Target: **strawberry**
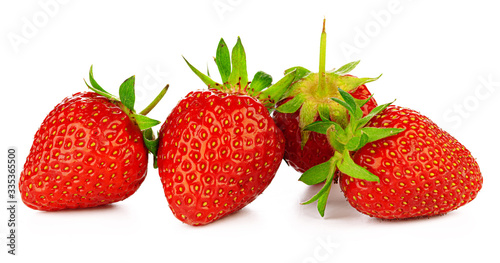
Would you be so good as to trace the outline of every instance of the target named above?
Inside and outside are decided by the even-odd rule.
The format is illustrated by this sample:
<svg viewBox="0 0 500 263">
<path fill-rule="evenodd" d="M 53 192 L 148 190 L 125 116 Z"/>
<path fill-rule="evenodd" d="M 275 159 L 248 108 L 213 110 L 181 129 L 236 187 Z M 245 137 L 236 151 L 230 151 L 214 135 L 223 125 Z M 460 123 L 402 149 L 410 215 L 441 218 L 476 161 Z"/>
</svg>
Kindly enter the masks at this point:
<svg viewBox="0 0 500 263">
<path fill-rule="evenodd" d="M 262 72 L 256 73 L 252 82 L 248 82 L 245 53 L 239 37 L 230 59 L 228 47 L 222 38 L 219 44 L 215 60 L 220 72 L 223 83 L 219 84 L 196 69 L 186 60 L 187 64 L 203 81 L 208 86 L 208 90 L 191 92 L 176 105 L 161 128 L 159 134 L 158 167 L 166 198 L 173 213 L 180 221 L 190 225 L 204 225 L 219 219 L 242 208 L 251 202 L 266 189 L 276 174 L 284 153 L 284 137 L 269 115 L 269 110 L 284 92 L 294 78 L 294 73 L 290 73 L 281 80 L 267 89 L 272 81 L 270 76 Z"/>
<path fill-rule="evenodd" d="M 92 207 L 108 204 L 123 200 L 133 194 L 139 188 L 147 173 L 148 152 L 147 145 L 151 147 L 151 127 L 160 123 L 143 115 L 147 113 L 136 114 L 134 110 L 134 76 L 126 80 L 120 87 L 120 99 L 116 98 L 100 87 L 94 79 L 91 66 L 90 75 L 91 86 L 87 85 L 93 92 L 81 92 L 66 98 L 47 115 L 34 137 L 34 141 L 20 177 L 19 187 L 23 202 L 32 209 L 48 211 Z M 151 110 L 166 92 L 167 86 L 146 111 Z M 146 130 L 147 140 L 143 140 L 142 130 Z"/>
<path fill-rule="evenodd" d="M 321 119 L 335 121 L 345 127 L 348 120 L 347 111 L 337 103 L 328 98 L 340 98 L 339 88 L 350 93 L 355 99 L 368 101 L 361 107 L 365 115 L 378 105 L 365 84 L 376 80 L 379 78 L 358 78 L 348 74 L 358 65 L 359 61 L 348 63 L 337 70 L 325 71 L 326 42 L 325 21 L 323 21 L 323 28 L 320 47 L 320 73 L 314 73 L 302 67 L 294 67 L 286 71 L 297 70 L 297 76 L 291 86 L 289 91 L 283 100 L 278 103 L 279 107 L 272 115 L 279 128 L 283 131 L 286 141 L 284 160 L 297 171 L 302 173 L 314 166 L 326 161 L 333 156 L 334 151 L 328 143 L 325 135 L 303 130 L 306 126 Z"/>
<path fill-rule="evenodd" d="M 348 93 L 341 91 L 343 100 L 333 99 L 347 108 L 351 116 L 349 123 L 344 130 L 339 124 L 331 122 L 317 122 L 305 128 L 327 134 L 330 144 L 337 150 L 329 161 L 312 168 L 302 175 L 301 180 L 310 185 L 321 180 L 326 180 L 325 185 L 308 203 L 318 200 L 318 209 L 323 216 L 333 174 L 340 169 L 340 186 L 350 204 L 360 212 L 374 217 L 388 219 L 400 219 L 444 214 L 473 200 L 481 189 L 483 180 L 478 164 L 467 149 L 449 134 L 441 129 L 428 118 L 413 110 L 386 104 L 377 107 L 364 118 L 360 108 Z"/>
<path fill-rule="evenodd" d="M 388 219 L 397 219 L 444 214 L 466 204 L 474 199 L 482 187 L 483 179 L 478 165 L 469 150 L 448 133 L 440 128 L 428 118 L 413 110 L 396 106 L 389 106 L 366 125 L 370 127 L 382 127 L 401 128 L 406 130 L 397 135 L 373 142 L 363 147 L 354 154 L 353 161 L 368 170 L 379 178 L 379 182 L 370 182 L 355 178 L 345 174 L 341 175 L 340 180 L 341 188 L 350 204 L 360 212 L 374 217 Z"/>
</svg>

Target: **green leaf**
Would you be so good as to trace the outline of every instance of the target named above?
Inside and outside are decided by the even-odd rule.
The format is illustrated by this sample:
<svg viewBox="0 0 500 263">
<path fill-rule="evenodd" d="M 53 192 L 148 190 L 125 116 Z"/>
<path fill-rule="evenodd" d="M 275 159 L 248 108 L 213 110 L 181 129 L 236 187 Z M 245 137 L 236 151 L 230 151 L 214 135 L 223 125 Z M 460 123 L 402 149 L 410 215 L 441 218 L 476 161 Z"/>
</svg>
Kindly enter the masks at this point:
<svg viewBox="0 0 500 263">
<path fill-rule="evenodd" d="M 151 128 L 144 130 L 143 133 L 144 142 L 147 149 L 153 154 L 154 162 L 153 164 L 154 168 L 157 168 L 157 154 L 159 142 L 159 139 L 155 137 Z"/>
<path fill-rule="evenodd" d="M 219 71 L 222 79 L 222 83 L 226 83 L 228 80 L 231 73 L 231 63 L 229 49 L 223 38 L 221 38 L 217 49 L 215 61 Z"/>
<path fill-rule="evenodd" d="M 161 100 L 164 96 L 168 90 L 169 86 L 169 84 L 167 84 L 160 92 L 154 100 L 143 110 L 138 114 L 143 115 L 147 115 Z"/>
<path fill-rule="evenodd" d="M 318 198 L 317 209 L 321 216 L 322 217 L 324 217 L 326 206 L 331 188 L 331 187 L 332 186 L 328 187 L 324 193 Z"/>
<path fill-rule="evenodd" d="M 395 135 L 396 135 L 404 131 L 406 129 L 392 128 L 381 128 L 369 127 L 365 127 L 361 129 L 361 130 L 363 134 L 366 134 L 367 138 L 367 143 L 375 141 Z"/>
<path fill-rule="evenodd" d="M 188 64 L 189 68 L 203 81 L 209 88 L 215 88 L 218 84 L 209 77 L 205 75 L 198 70 L 194 67 L 183 57 L 184 61 Z"/>
<path fill-rule="evenodd" d="M 382 76 L 382 74 L 375 78 L 360 78 L 344 75 L 346 76 L 341 76 L 338 78 L 337 83 L 338 87 L 342 89 L 347 92 L 355 89 L 360 86 L 370 82 L 372 82 L 378 79 Z"/>
<path fill-rule="evenodd" d="M 158 148 L 159 142 L 157 138 L 156 139 L 151 128 L 148 129 L 144 130 L 143 133 L 144 141 L 147 148 L 150 152 L 156 155 Z"/>
<path fill-rule="evenodd" d="M 295 72 L 297 71 L 292 71 L 286 75 L 276 83 L 262 92 L 258 98 L 262 101 L 268 100 L 270 105 L 265 104 L 267 105 L 264 105 L 269 108 L 269 105 L 274 106 L 275 102 L 280 101 L 295 77 Z"/>
<path fill-rule="evenodd" d="M 236 45 L 233 47 L 231 57 L 232 70 L 228 80 L 231 85 L 236 86 L 239 81 L 243 87 L 247 84 L 248 80 L 246 61 L 246 55 L 239 36 Z"/>
<path fill-rule="evenodd" d="M 376 107 L 364 117 L 360 119 L 358 123 L 358 127 L 362 127 L 368 123 L 371 119 L 384 110 L 390 105 L 395 101 L 388 103 L 380 105 Z"/>
<path fill-rule="evenodd" d="M 349 150 L 350 151 L 356 151 L 368 143 L 368 139 L 369 139 L 368 135 L 364 133 L 362 133 L 358 136 L 356 136 L 350 139 L 346 145 L 345 148 Z"/>
<path fill-rule="evenodd" d="M 305 68 L 300 66 L 295 66 L 297 67 L 293 67 L 286 70 L 285 71 L 284 73 L 285 75 L 295 70 L 296 72 L 295 79 L 292 81 L 296 81 L 303 78 L 311 73 L 312 72 Z"/>
<path fill-rule="evenodd" d="M 102 88 L 95 80 L 93 74 L 93 65 L 91 65 L 89 73 L 89 79 L 91 84 L 93 88 L 102 92 L 110 94 Z"/>
<path fill-rule="evenodd" d="M 141 131 L 142 130 L 146 130 L 157 125 L 161 123 L 161 122 L 150 118 L 143 115 L 135 114 L 132 115 L 136 121 Z"/>
<path fill-rule="evenodd" d="M 354 118 L 356 120 L 360 119 L 362 117 L 363 113 L 360 108 L 357 104 L 355 100 L 352 95 L 351 95 L 347 92 L 339 88 L 338 90 L 341 96 L 344 100 L 350 107 L 352 109 L 351 114 Z"/>
<path fill-rule="evenodd" d="M 325 194 L 327 199 L 336 170 L 339 156 L 337 152 L 330 160 L 330 170 L 328 171 L 328 175 L 325 180 L 325 183 L 321 190 L 309 200 L 303 203 L 304 205 L 312 203 L 317 200 L 321 198 Z M 320 213 L 321 215 L 321 210 Z"/>
<path fill-rule="evenodd" d="M 314 185 L 322 182 L 326 180 L 331 169 L 332 161 L 333 163 L 333 158 L 332 158 L 327 161 L 311 168 L 304 172 L 299 179 L 299 181 L 301 181 L 308 185 Z"/>
<path fill-rule="evenodd" d="M 328 121 L 320 121 L 314 122 L 308 125 L 303 130 L 316 132 L 322 134 L 326 134 L 328 129 L 333 125 L 334 127 L 335 125 L 335 130 L 338 132 L 344 132 L 343 128 L 337 123 L 332 121 L 326 120 Z"/>
<path fill-rule="evenodd" d="M 337 164 L 338 169 L 343 173 L 344 173 L 354 178 L 370 181 L 379 182 L 380 180 L 377 176 L 373 174 L 366 169 L 360 166 L 353 161 L 348 150 L 346 149 L 343 154 L 343 160 Z"/>
<path fill-rule="evenodd" d="M 134 108 L 135 102 L 135 87 L 134 89 L 135 81 L 135 76 L 132 76 L 126 80 L 122 83 L 119 90 L 119 94 L 120 100 L 124 106 L 125 106 L 133 112 L 135 112 Z"/>
<path fill-rule="evenodd" d="M 349 138 L 345 130 L 343 130 L 341 126 L 337 124 L 329 127 L 326 132 L 327 138 L 330 145 L 338 152 L 343 152 L 344 149 L 349 140 Z"/>
<path fill-rule="evenodd" d="M 341 75 L 346 74 L 352 71 L 360 62 L 360 60 L 352 62 L 351 62 L 344 65 L 335 71 L 333 72 Z"/>
<path fill-rule="evenodd" d="M 272 77 L 268 74 L 262 71 L 258 71 L 254 76 L 253 79 L 250 84 L 250 87 L 253 92 L 259 92 L 268 87 L 272 84 Z"/>
<path fill-rule="evenodd" d="M 93 65 L 91 65 L 89 73 L 89 78 L 91 85 L 90 85 L 84 80 L 85 83 L 88 88 L 93 91 L 107 98 L 115 100 L 119 100 L 115 96 L 104 90 L 95 80 L 93 74 Z"/>
<path fill-rule="evenodd" d="M 310 131 L 304 131 L 304 128 L 308 125 L 314 122 L 318 115 L 318 109 L 317 111 L 318 106 L 316 103 L 309 101 L 306 100 L 302 105 L 300 109 L 299 120 L 299 127 L 301 131 L 301 147 L 303 148 L 307 142 L 310 135 Z"/>
<path fill-rule="evenodd" d="M 334 97 L 330 99 L 336 102 L 344 107 L 353 115 L 354 115 L 355 111 L 356 110 L 352 108 L 349 104 L 344 101 Z"/>
<path fill-rule="evenodd" d="M 320 104 L 318 108 L 319 115 L 321 119 L 321 120 L 325 121 L 329 121 L 330 119 L 330 110 L 328 106 L 329 105 L 324 104 Z"/>
<path fill-rule="evenodd" d="M 298 95 L 292 98 L 292 99 L 281 105 L 276 109 L 278 112 L 285 113 L 293 113 L 297 111 L 302 105 L 305 100 L 305 98 L 302 94 L 298 94 Z"/>
<path fill-rule="evenodd" d="M 362 107 L 373 97 L 373 93 L 371 96 L 366 99 L 358 99 L 354 98 L 355 102 L 356 100 L 356 105 L 361 108 Z"/>
</svg>

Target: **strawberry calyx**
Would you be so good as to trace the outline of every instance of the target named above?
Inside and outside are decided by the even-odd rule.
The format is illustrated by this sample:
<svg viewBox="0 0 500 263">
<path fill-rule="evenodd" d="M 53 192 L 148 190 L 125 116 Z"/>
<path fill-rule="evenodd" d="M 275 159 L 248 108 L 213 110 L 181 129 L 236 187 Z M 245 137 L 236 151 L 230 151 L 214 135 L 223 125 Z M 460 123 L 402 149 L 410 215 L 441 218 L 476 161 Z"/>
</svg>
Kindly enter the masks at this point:
<svg viewBox="0 0 500 263">
<path fill-rule="evenodd" d="M 268 74 L 262 71 L 258 71 L 254 76 L 251 82 L 249 81 L 247 72 L 246 59 L 246 54 L 239 36 L 237 41 L 230 54 L 229 49 L 223 38 L 219 42 L 216 53 L 216 57 L 214 59 L 221 77 L 223 83 L 218 83 L 211 78 L 209 72 L 205 75 L 193 66 L 183 57 L 185 61 L 190 68 L 209 88 L 230 94 L 242 95 L 246 95 L 258 100 L 270 110 L 274 109 L 276 103 L 281 100 L 292 82 L 296 77 L 296 70 L 291 70 L 279 81 L 272 85 L 272 77 Z"/>
<path fill-rule="evenodd" d="M 313 73 L 308 69 L 299 66 L 293 67 L 285 71 L 285 75 L 295 70 L 295 77 L 285 97 L 292 98 L 275 109 L 282 113 L 293 113 L 300 109 L 299 126 L 301 130 L 301 144 L 303 148 L 310 135 L 310 131 L 303 129 L 308 125 L 312 123 L 320 116 L 328 117 L 328 119 L 333 120 L 343 127 L 347 126 L 348 120 L 347 111 L 338 103 L 329 98 L 342 98 L 338 89 L 349 92 L 364 84 L 377 80 L 381 75 L 375 78 L 358 78 L 347 74 L 358 65 L 360 61 L 351 62 L 343 66 L 336 70 L 325 71 L 326 51 L 326 43 L 325 20 L 323 20 L 323 29 L 321 34 L 320 47 L 320 64 L 318 73 Z"/>
<path fill-rule="evenodd" d="M 138 113 L 134 110 L 135 104 L 135 75 L 127 79 L 120 85 L 119 92 L 119 98 L 113 95 L 102 88 L 96 81 L 93 74 L 93 66 L 90 66 L 89 76 L 90 86 L 84 78 L 85 83 L 89 89 L 107 98 L 121 109 L 128 115 L 132 122 L 136 124 L 138 128 L 142 131 L 144 141 L 146 148 L 154 155 L 154 167 L 157 168 L 156 161 L 157 157 L 156 157 L 158 146 L 158 136 L 155 136 L 152 130 L 153 127 L 161 123 L 160 121 L 150 118 L 146 116 L 161 100 L 164 96 L 169 88 L 168 84 L 163 88 L 157 96 L 145 109 Z"/>
<path fill-rule="evenodd" d="M 379 182 L 379 178 L 365 168 L 355 163 L 351 158 L 351 154 L 371 142 L 392 136 L 404 131 L 404 129 L 392 128 L 383 128 L 365 127 L 370 120 L 394 102 L 392 102 L 378 106 L 364 117 L 361 108 L 365 102 L 356 100 L 347 92 L 340 88 L 337 89 L 342 99 L 336 98 L 335 97 L 330 99 L 346 109 L 349 115 L 349 120 L 345 126 L 321 116 L 322 120 L 307 125 L 304 130 L 326 134 L 330 144 L 335 151 L 334 155 L 327 161 L 321 164 L 315 166 L 303 173 L 299 180 L 309 185 L 325 182 L 321 190 L 309 200 L 302 204 L 308 204 L 318 201 L 317 207 L 321 216 L 324 216 L 328 196 L 337 170 L 354 178 Z"/>
</svg>

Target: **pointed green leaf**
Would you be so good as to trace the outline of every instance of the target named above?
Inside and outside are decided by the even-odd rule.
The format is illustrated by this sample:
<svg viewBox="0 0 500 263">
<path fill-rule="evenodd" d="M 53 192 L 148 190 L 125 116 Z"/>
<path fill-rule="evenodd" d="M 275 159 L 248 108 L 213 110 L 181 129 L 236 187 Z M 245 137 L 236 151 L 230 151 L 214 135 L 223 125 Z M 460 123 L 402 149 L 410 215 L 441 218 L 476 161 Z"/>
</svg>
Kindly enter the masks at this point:
<svg viewBox="0 0 500 263">
<path fill-rule="evenodd" d="M 371 96 L 366 99 L 358 99 L 354 98 L 355 102 L 356 100 L 356 105 L 361 108 L 362 107 L 373 97 L 373 93 Z"/>
<path fill-rule="evenodd" d="M 144 130 L 143 133 L 144 142 L 146 147 L 153 155 L 153 159 L 154 159 L 153 163 L 153 167 L 156 168 L 157 168 L 157 154 L 159 142 L 159 139 L 155 137 L 151 128 Z"/>
<path fill-rule="evenodd" d="M 133 118 L 136 120 L 138 127 L 139 125 L 140 130 L 146 130 L 157 125 L 161 123 L 161 122 L 150 118 L 146 116 L 137 114 L 132 114 Z"/>
<path fill-rule="evenodd" d="M 331 162 L 330 169 L 328 175 L 325 180 L 325 183 L 321 190 L 309 200 L 303 203 L 304 205 L 312 203 L 317 200 L 319 199 L 324 195 L 328 196 L 330 189 L 336 170 L 338 162 L 339 155 L 335 154 L 330 160 Z"/>
<path fill-rule="evenodd" d="M 343 160 L 337 164 L 338 169 L 343 173 L 348 175 L 354 178 L 370 181 L 379 182 L 380 180 L 377 176 L 373 174 L 366 169 L 360 166 L 353 161 L 348 150 L 346 149 L 343 154 Z"/>
<path fill-rule="evenodd" d="M 268 87 L 272 84 L 272 77 L 268 74 L 262 71 L 259 71 L 254 75 L 253 79 L 250 84 L 250 89 L 251 87 L 252 92 L 259 92 Z"/>
<path fill-rule="evenodd" d="M 353 116 L 355 120 L 357 120 L 361 118 L 363 114 L 363 113 L 356 103 L 356 102 L 352 95 L 351 95 L 347 92 L 339 88 L 338 90 L 340 94 L 343 99 L 350 107 L 353 111 L 349 111 L 351 112 L 351 116 Z"/>
<path fill-rule="evenodd" d="M 310 131 L 304 131 L 305 126 L 306 126 L 314 122 L 318 114 L 317 108 L 318 106 L 315 102 L 305 101 L 300 109 L 299 120 L 299 127 L 301 131 L 301 140 L 302 138 L 301 145 L 302 147 L 306 144 L 310 134 Z"/>
<path fill-rule="evenodd" d="M 155 137 L 151 128 L 144 130 L 143 133 L 144 141 L 147 148 L 150 152 L 156 155 L 158 148 L 159 141 Z"/>
<path fill-rule="evenodd" d="M 296 81 L 303 78 L 312 72 L 307 69 L 303 67 L 297 66 L 295 67 L 293 67 L 286 70 L 285 71 L 284 73 L 285 75 L 295 70 L 296 72 L 295 79 L 292 81 Z"/>
<path fill-rule="evenodd" d="M 352 115 L 354 115 L 355 111 L 356 110 L 352 108 L 349 104 L 344 101 L 334 97 L 330 99 L 338 103 L 347 109 L 351 114 Z"/>
<path fill-rule="evenodd" d="M 362 132 L 367 135 L 367 141 L 366 143 L 375 141 L 395 135 L 396 135 L 404 131 L 406 129 L 392 128 L 381 128 L 369 127 L 365 127 L 361 129 Z"/>
<path fill-rule="evenodd" d="M 117 98 L 110 94 L 106 92 L 102 92 L 101 90 L 96 89 L 87 83 L 85 79 L 84 80 L 84 81 L 87 87 L 94 92 L 109 99 L 117 100 L 118 102 L 118 98 Z"/>
<path fill-rule="evenodd" d="M 203 81 L 209 88 L 215 88 L 217 85 L 217 83 L 207 76 L 202 73 L 194 67 L 183 57 L 184 61 L 188 64 L 189 68 Z"/>
<path fill-rule="evenodd" d="M 368 143 L 368 139 L 369 139 L 368 135 L 364 133 L 362 133 L 358 136 L 356 136 L 350 139 L 346 145 L 345 148 L 349 150 L 350 151 L 356 151 Z"/>
<path fill-rule="evenodd" d="M 333 158 L 332 158 L 327 161 L 311 168 L 304 172 L 299 179 L 301 181 L 308 185 L 314 185 L 323 182 L 327 178 L 332 166 L 333 162 Z"/>
<path fill-rule="evenodd" d="M 371 119 L 384 110 L 395 101 L 392 101 L 392 102 L 380 105 L 379 105 L 376 107 L 364 117 L 359 120 L 358 124 L 358 128 L 361 127 L 362 127 L 368 123 Z"/>
<path fill-rule="evenodd" d="M 221 38 L 219 43 L 218 46 L 215 61 L 219 71 L 222 79 L 222 83 L 226 83 L 228 80 L 231 73 L 231 64 L 229 48 L 228 49 L 227 45 L 223 39 Z"/>
<path fill-rule="evenodd" d="M 292 71 L 286 75 L 276 83 L 262 92 L 258 98 L 262 101 L 269 101 L 265 106 L 269 108 L 273 106 L 276 102 L 280 101 L 285 93 L 292 82 L 295 76 L 296 71 Z"/>
<path fill-rule="evenodd" d="M 93 65 L 91 65 L 89 73 L 89 78 L 91 85 L 88 84 L 84 78 L 84 81 L 85 83 L 88 88 L 93 91 L 107 98 L 115 100 L 119 100 L 115 96 L 104 90 L 95 80 L 93 74 Z"/>
<path fill-rule="evenodd" d="M 345 146 L 349 140 L 349 136 L 347 135 L 346 131 L 341 128 L 340 125 L 333 125 L 328 128 L 326 133 L 329 144 L 338 152 L 343 152 L 345 147 Z"/>
<path fill-rule="evenodd" d="M 344 132 L 342 127 L 338 123 L 331 121 L 318 121 L 310 124 L 305 127 L 303 130 L 316 132 L 322 134 L 326 134 L 328 129 L 333 125 L 335 128 L 337 132 Z"/>
<path fill-rule="evenodd" d="M 135 76 L 132 76 L 123 82 L 120 87 L 119 92 L 120 101 L 121 101 L 123 105 L 124 105 L 133 112 L 135 112 L 134 108 L 135 102 L 135 87 L 134 89 L 135 83 Z"/>
<path fill-rule="evenodd" d="M 93 87 L 97 90 L 101 91 L 102 92 L 110 94 L 102 88 L 95 80 L 93 74 L 93 65 L 91 65 L 89 73 L 89 79 L 92 86 Z"/>
<path fill-rule="evenodd" d="M 276 109 L 278 112 L 285 113 L 293 113 L 297 111 L 302 105 L 305 100 L 305 98 L 302 94 L 298 94 L 298 95 L 292 98 L 292 99 L 281 105 Z"/>
<path fill-rule="evenodd" d="M 334 72 L 340 75 L 346 74 L 353 70 L 360 62 L 360 60 L 352 62 L 351 62 L 344 65 L 335 71 Z"/>
<path fill-rule="evenodd" d="M 338 77 L 337 82 L 338 87 L 347 92 L 355 89 L 360 86 L 370 82 L 372 82 L 378 79 L 382 76 L 382 74 L 375 78 L 359 78 L 351 76 L 344 76 Z"/>
<path fill-rule="evenodd" d="M 154 100 L 144 109 L 138 114 L 142 115 L 147 115 L 161 100 L 169 89 L 169 84 L 167 84 L 160 92 Z"/>
<path fill-rule="evenodd" d="M 239 81 L 243 87 L 247 84 L 248 80 L 246 61 L 246 55 L 239 36 L 236 45 L 233 47 L 231 57 L 232 70 L 228 80 L 231 85 L 236 86 Z"/>
<path fill-rule="evenodd" d="M 330 119 L 330 110 L 327 104 L 320 104 L 318 108 L 319 115 L 321 119 L 321 120 L 325 121 L 329 121 Z"/>
<path fill-rule="evenodd" d="M 324 193 L 318 198 L 317 209 L 320 214 L 321 217 L 324 217 L 325 212 L 326 208 L 326 206 L 331 188 L 331 187 L 332 186 L 328 187 Z"/>
</svg>

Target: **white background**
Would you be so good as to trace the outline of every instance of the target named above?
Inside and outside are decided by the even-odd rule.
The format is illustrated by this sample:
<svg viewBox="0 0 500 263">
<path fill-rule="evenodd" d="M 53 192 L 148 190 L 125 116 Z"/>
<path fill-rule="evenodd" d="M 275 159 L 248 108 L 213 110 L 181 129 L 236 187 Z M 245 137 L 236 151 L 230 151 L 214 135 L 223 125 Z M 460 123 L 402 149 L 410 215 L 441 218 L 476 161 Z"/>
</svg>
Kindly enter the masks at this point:
<svg viewBox="0 0 500 263">
<path fill-rule="evenodd" d="M 422 262 L 499 262 L 498 187 L 500 183 L 497 167 L 499 152 L 497 104 L 500 98 L 500 71 L 499 4 L 495 1 L 401 1 L 280 1 L 223 0 L 187 1 L 4 1 L 0 4 L 1 148 L 1 160 L 6 160 L 6 148 L 11 145 L 18 147 L 20 165 L 24 164 L 34 134 L 47 113 L 65 97 L 87 89 L 82 78 L 88 78 L 89 67 L 93 63 L 95 77 L 104 88 L 116 95 L 123 80 L 136 74 L 137 94 L 136 108 L 143 109 L 166 83 L 172 85 L 167 96 L 149 116 L 163 121 L 178 101 L 191 90 L 202 89 L 205 85 L 185 66 L 181 54 L 200 69 L 209 67 L 213 76 L 218 76 L 213 60 L 218 42 L 222 36 L 231 48 L 239 35 L 246 49 L 250 76 L 260 69 L 279 79 L 288 67 L 300 65 L 317 72 L 322 19 L 327 18 L 327 68 L 337 67 L 354 60 L 363 60 L 353 74 L 362 77 L 384 76 L 368 85 L 380 104 L 397 98 L 396 104 L 419 110 L 461 141 L 476 156 L 484 177 L 484 187 L 473 202 L 444 216 L 406 221 L 383 221 L 360 214 L 346 202 L 337 185 L 333 188 L 324 219 L 319 216 L 314 205 L 299 205 L 318 191 L 319 187 L 308 187 L 297 181 L 300 175 L 284 163 L 268 189 L 255 201 L 236 214 L 202 227 L 191 227 L 180 222 L 172 214 L 165 199 L 157 171 L 151 168 L 141 188 L 126 201 L 99 208 L 48 213 L 32 210 L 21 204 L 18 211 L 18 256 L 7 255 L 6 179 L 0 180 L 1 205 L 0 214 L 0 262 L 167 262 Z"/>
</svg>

